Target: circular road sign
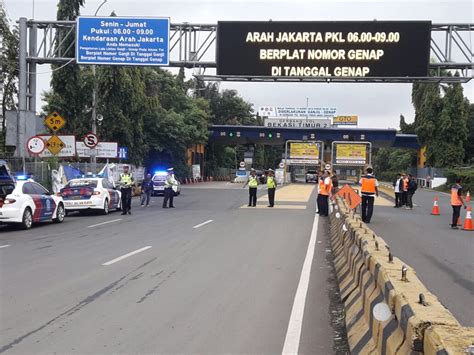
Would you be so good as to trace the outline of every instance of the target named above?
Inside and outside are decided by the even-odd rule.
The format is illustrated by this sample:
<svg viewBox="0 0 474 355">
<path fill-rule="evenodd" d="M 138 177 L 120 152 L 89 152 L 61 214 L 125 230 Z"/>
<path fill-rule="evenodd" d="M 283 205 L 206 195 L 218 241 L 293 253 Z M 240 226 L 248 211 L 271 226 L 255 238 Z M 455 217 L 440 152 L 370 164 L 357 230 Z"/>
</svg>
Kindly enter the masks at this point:
<svg viewBox="0 0 474 355">
<path fill-rule="evenodd" d="M 240 162 L 239 165 L 242 169 L 243 168 L 245 167 L 245 162 Z"/>
<path fill-rule="evenodd" d="M 98 136 L 93 133 L 88 133 L 84 136 L 84 140 L 83 141 L 86 146 L 87 147 L 91 149 L 95 147 L 96 147 L 99 142 Z"/>
<path fill-rule="evenodd" d="M 42 153 L 46 147 L 46 145 L 44 141 L 41 137 L 37 136 L 32 136 L 34 137 L 29 138 L 27 142 L 27 149 L 30 154 L 37 155 Z"/>
</svg>

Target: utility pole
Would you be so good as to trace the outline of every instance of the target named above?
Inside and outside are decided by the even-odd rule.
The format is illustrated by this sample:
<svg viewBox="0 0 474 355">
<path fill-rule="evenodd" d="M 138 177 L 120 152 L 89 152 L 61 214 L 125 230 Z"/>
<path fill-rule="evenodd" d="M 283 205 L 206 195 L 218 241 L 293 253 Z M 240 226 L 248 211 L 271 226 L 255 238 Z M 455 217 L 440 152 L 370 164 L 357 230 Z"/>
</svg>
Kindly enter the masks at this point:
<svg viewBox="0 0 474 355">
<path fill-rule="evenodd" d="M 96 67 L 95 63 L 92 67 L 93 82 L 92 103 L 92 133 L 97 135 L 97 98 L 98 84 L 96 76 Z M 94 174 L 97 169 L 96 163 L 97 163 L 96 153 L 94 151 L 91 155 L 91 165 L 92 163 Z M 94 17 L 96 17 L 98 13 L 101 8 L 108 0 L 104 0 L 95 11 Z"/>
</svg>

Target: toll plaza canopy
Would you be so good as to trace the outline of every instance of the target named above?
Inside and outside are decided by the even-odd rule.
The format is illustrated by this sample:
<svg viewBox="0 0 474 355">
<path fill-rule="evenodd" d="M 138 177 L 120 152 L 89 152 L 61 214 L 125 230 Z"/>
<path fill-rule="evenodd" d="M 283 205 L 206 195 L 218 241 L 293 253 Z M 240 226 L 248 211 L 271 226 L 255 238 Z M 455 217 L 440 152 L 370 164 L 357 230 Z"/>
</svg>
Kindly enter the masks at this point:
<svg viewBox="0 0 474 355">
<path fill-rule="evenodd" d="M 396 129 L 356 128 L 278 128 L 259 126 L 247 126 L 213 125 L 210 129 L 211 132 L 210 141 L 215 143 L 231 145 L 234 144 L 250 144 L 283 145 L 288 140 L 317 140 L 329 144 L 334 141 L 364 141 L 371 142 L 374 147 L 390 147 L 420 149 L 416 135 L 406 134 L 399 134 Z"/>
</svg>

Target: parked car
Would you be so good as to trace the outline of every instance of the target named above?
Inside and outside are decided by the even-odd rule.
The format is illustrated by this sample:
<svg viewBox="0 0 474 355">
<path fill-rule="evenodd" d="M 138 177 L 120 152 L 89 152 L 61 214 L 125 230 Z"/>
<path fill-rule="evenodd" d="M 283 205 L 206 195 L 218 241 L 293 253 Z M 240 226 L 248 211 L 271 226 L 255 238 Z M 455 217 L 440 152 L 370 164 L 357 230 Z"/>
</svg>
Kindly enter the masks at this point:
<svg viewBox="0 0 474 355">
<path fill-rule="evenodd" d="M 65 209 L 62 197 L 53 195 L 44 187 L 38 183 L 30 179 L 13 181 L 12 179 L 2 178 L 0 184 L 0 223 L 9 224 L 19 224 L 24 229 L 28 229 L 32 227 L 33 223 L 52 221 L 58 223 L 63 222 L 65 217 Z M 19 177 L 20 180 L 27 177 Z M 0 165 L 0 170 L 4 169 Z"/>
<path fill-rule="evenodd" d="M 99 177 L 71 179 L 62 190 L 60 190 L 59 195 L 61 195 L 64 200 L 64 204 L 67 212 L 75 211 L 94 210 L 99 211 L 103 214 L 108 214 L 111 209 L 120 210 L 121 208 L 121 192 L 116 189 L 108 179 Z"/>
<path fill-rule="evenodd" d="M 153 196 L 162 195 L 164 194 L 164 190 L 166 178 L 168 173 L 165 171 L 158 171 L 156 172 L 155 172 L 152 178 L 153 184 Z M 180 195 L 181 189 L 181 185 L 179 181 L 178 180 L 178 185 L 176 190 L 175 193 L 176 195 Z"/>
<path fill-rule="evenodd" d="M 316 171 L 310 170 L 308 171 L 307 172 L 305 178 L 306 183 L 313 182 L 317 183 L 317 180 L 318 176 Z"/>
</svg>

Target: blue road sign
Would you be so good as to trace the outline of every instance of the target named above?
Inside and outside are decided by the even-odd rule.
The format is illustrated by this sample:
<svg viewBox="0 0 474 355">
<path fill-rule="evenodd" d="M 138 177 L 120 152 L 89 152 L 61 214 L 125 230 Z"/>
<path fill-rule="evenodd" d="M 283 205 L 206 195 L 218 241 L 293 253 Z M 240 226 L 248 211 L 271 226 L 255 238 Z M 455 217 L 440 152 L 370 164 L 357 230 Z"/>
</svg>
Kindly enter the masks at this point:
<svg viewBox="0 0 474 355">
<path fill-rule="evenodd" d="M 128 147 L 119 147 L 118 154 L 119 159 L 126 159 L 124 160 L 128 159 Z"/>
<path fill-rule="evenodd" d="M 125 65 L 160 66 L 169 65 L 169 36 L 170 22 L 169 18 L 135 18 L 113 17 L 77 17 L 76 63 L 82 64 Z"/>
</svg>

